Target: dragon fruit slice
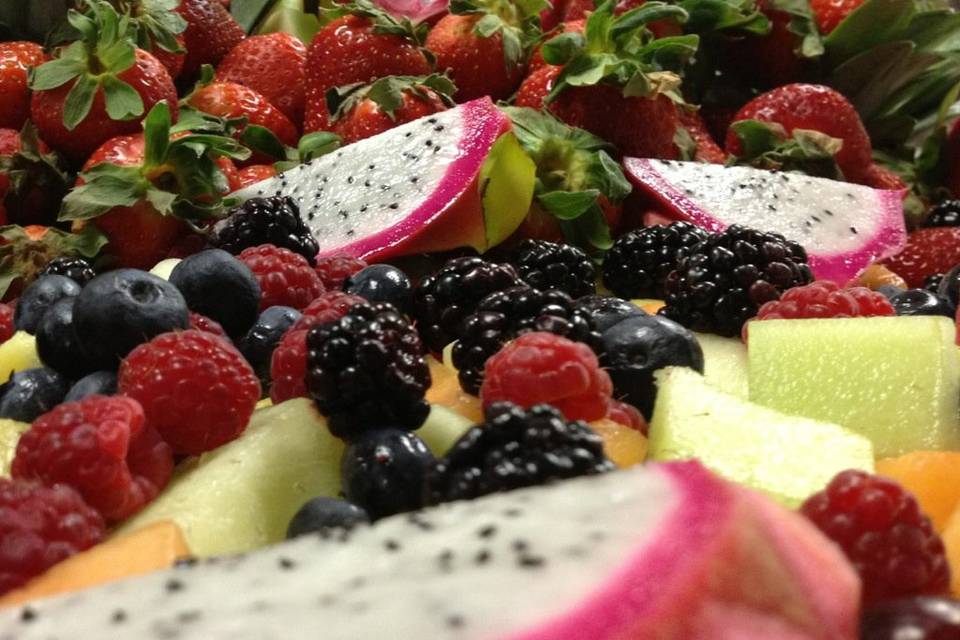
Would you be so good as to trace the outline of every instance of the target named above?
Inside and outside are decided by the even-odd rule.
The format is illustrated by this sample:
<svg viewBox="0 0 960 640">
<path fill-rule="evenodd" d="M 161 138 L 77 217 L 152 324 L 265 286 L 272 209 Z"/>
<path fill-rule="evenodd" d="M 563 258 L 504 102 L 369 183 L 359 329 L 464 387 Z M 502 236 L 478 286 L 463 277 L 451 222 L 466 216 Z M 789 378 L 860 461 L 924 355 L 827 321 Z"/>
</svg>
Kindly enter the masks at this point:
<svg viewBox="0 0 960 640">
<path fill-rule="evenodd" d="M 844 284 L 856 277 L 871 263 L 899 252 L 906 242 L 901 191 L 883 190 L 799 174 L 767 171 L 746 167 L 725 167 L 721 165 L 628 158 L 623 161 L 628 175 L 634 184 L 650 196 L 669 214 L 716 232 L 735 224 L 778 233 L 801 244 L 808 252 L 810 266 L 816 277 Z"/>
<path fill-rule="evenodd" d="M 331 539 L 303 538 L 245 556 L 184 567 L 30 605 L 29 611 L 0 612 L 0 637 L 33 640 L 57 638 L 141 638 L 294 640 L 300 638 L 350 639 L 567 640 L 849 640 L 855 637 L 860 584 L 840 552 L 801 517 L 756 494 L 723 481 L 695 461 L 649 466 L 503 494 L 394 517 Z"/>
<path fill-rule="evenodd" d="M 470 246 L 481 252 L 507 238 L 525 218 L 533 193 L 535 168 L 512 134 L 510 120 L 485 97 L 406 124 L 355 143 L 236 193 L 243 200 L 258 196 L 289 196 L 298 202 L 304 218 L 318 240 L 321 256 L 343 253 L 370 260 Z"/>
</svg>

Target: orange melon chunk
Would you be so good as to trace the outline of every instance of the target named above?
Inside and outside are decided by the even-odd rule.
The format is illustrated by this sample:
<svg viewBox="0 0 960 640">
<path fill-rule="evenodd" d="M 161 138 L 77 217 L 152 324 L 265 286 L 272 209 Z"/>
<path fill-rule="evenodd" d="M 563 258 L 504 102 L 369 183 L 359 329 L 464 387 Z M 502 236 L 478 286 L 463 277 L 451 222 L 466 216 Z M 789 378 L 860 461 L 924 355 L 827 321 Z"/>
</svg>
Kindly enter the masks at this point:
<svg viewBox="0 0 960 640">
<path fill-rule="evenodd" d="M 947 556 L 951 570 L 951 590 L 954 597 L 960 597 L 960 507 L 958 507 L 948 521 L 941 535 L 946 549 Z"/>
<path fill-rule="evenodd" d="M 876 464 L 876 472 L 895 480 L 912 493 L 917 499 L 921 508 L 930 518 L 936 530 L 942 533 L 948 520 L 960 504 L 960 452 L 952 451 L 916 451 L 897 457 L 878 460 Z"/>
<path fill-rule="evenodd" d="M 429 365 L 432 380 L 431 385 L 426 394 L 426 398 L 429 403 L 442 406 L 476 423 L 483 422 L 483 410 L 478 398 L 463 391 L 459 384 L 456 370 L 445 365 L 432 357 L 428 357 L 427 361 Z"/>
<path fill-rule="evenodd" d="M 628 468 L 644 462 L 648 451 L 648 440 L 641 432 L 608 419 L 603 419 L 589 423 L 591 428 L 604 440 L 604 451 L 608 458 L 620 468 Z"/>
<path fill-rule="evenodd" d="M 133 576 L 144 574 L 171 567 L 176 560 L 189 556 L 190 552 L 179 527 L 171 521 L 160 521 L 129 534 L 109 539 L 54 566 L 19 589 L 12 591 L 0 598 L 0 607 L 18 605 L 34 599 L 70 592 Z"/>
</svg>

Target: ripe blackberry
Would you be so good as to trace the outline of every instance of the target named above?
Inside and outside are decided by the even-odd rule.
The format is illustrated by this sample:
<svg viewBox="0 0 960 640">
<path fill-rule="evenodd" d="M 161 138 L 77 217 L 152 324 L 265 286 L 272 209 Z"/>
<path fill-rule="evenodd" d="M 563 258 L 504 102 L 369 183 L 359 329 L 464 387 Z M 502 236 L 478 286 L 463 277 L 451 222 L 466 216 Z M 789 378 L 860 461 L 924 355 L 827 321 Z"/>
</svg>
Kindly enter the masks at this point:
<svg viewBox="0 0 960 640">
<path fill-rule="evenodd" d="M 321 412 L 327 416 L 331 432 L 338 437 L 349 439 L 371 429 L 394 427 L 412 430 L 421 426 L 429 412 L 429 403 L 424 399 L 431 382 L 429 369 L 423 357 L 420 338 L 412 326 L 394 306 L 387 303 L 363 303 L 355 305 L 339 320 L 314 326 L 307 335 L 307 362 L 306 387 Z"/>
<path fill-rule="evenodd" d="M 811 283 L 813 279 L 804 249 L 798 244 L 787 240 L 781 235 L 733 225 L 723 232 L 709 237 L 684 253 L 665 282 L 666 305 L 660 313 L 690 329 L 730 337 L 739 335 L 745 322 L 756 315 L 760 306 L 767 302 L 779 299 L 782 292 L 790 288 Z"/>
<path fill-rule="evenodd" d="M 950 199 L 941 202 L 931 208 L 928 215 L 922 226 L 931 227 L 955 227 L 960 226 L 960 199 Z"/>
<path fill-rule="evenodd" d="M 603 265 L 603 281 L 606 287 L 618 296 L 625 298 L 650 298 L 661 299 L 665 296 L 664 282 L 671 271 L 675 269 L 680 253 L 692 247 L 709 236 L 709 232 L 687 222 L 676 222 L 666 226 L 657 225 L 634 230 L 620 236 L 606 254 Z"/>
<path fill-rule="evenodd" d="M 498 403 L 486 408 L 486 422 L 470 429 L 458 440 L 443 458 L 439 459 L 427 474 L 426 501 L 431 504 L 463 499 L 470 499 L 496 492 L 543 484 L 557 480 L 612 471 L 616 466 L 604 455 L 602 439 L 583 421 L 567 421 L 558 410 L 549 405 L 541 404 L 525 410 L 509 403 Z"/>
<path fill-rule="evenodd" d="M 38 276 L 51 275 L 61 275 L 70 278 L 82 287 L 96 276 L 96 274 L 89 261 L 80 257 L 61 256 L 53 259 L 48 262 Z"/>
<path fill-rule="evenodd" d="M 478 393 L 483 380 L 484 368 L 488 359 L 499 351 L 505 343 L 522 334 L 532 331 L 541 331 L 556 334 L 578 342 L 582 342 L 599 352 L 600 336 L 593 324 L 588 313 L 577 308 L 568 294 L 556 289 L 540 290 L 527 286 L 518 286 L 490 294 L 479 303 L 475 312 L 465 318 L 462 323 L 460 337 L 453 349 L 453 361 L 459 372 L 459 381 L 464 390 L 474 395 Z"/>
<path fill-rule="evenodd" d="M 948 598 L 932 597 L 916 597 L 884 602 L 867 609 L 862 615 L 860 638 L 864 640 L 955 640 L 960 637 L 960 601 Z"/>
<path fill-rule="evenodd" d="M 515 265 L 522 280 L 531 286 L 540 289 L 559 289 L 576 298 L 596 293 L 596 269 L 594 263 L 584 251 L 572 245 L 562 244 L 540 240 L 527 239 L 519 245 L 513 254 L 511 263 Z"/>
<path fill-rule="evenodd" d="M 211 245 L 238 256 L 246 248 L 270 244 L 290 250 L 301 255 L 314 266 L 319 249 L 318 244 L 311 231 L 303 221 L 298 207 L 291 197 L 252 198 L 232 210 L 224 225 L 217 227 L 209 240 Z"/>
<path fill-rule="evenodd" d="M 934 293 L 938 293 L 940 285 L 944 278 L 945 274 L 941 273 L 933 274 L 925 278 L 922 288 L 927 291 Z"/>
<path fill-rule="evenodd" d="M 414 290 L 414 314 L 419 332 L 428 349 L 435 353 L 441 352 L 446 345 L 459 337 L 461 321 L 476 309 L 476 305 L 489 294 L 522 284 L 514 267 L 507 264 L 496 264 L 475 256 L 452 258 L 438 271 L 421 280 Z"/>
</svg>

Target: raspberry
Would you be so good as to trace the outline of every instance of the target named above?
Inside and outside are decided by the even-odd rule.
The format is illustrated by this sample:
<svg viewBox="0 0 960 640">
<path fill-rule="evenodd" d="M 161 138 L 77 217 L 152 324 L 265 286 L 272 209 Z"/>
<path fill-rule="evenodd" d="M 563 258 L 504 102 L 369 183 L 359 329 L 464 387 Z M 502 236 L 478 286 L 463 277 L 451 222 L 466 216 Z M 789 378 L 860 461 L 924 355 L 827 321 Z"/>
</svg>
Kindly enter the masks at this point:
<svg viewBox="0 0 960 640">
<path fill-rule="evenodd" d="M 922 513 L 915 498 L 892 480 L 855 470 L 838 473 L 823 491 L 808 498 L 801 507 L 802 513 L 843 549 L 863 581 L 863 602 L 868 605 L 886 599 L 903 596 L 946 594 L 949 588 L 950 572 L 941 538 L 934 530 L 928 517 Z"/>
<path fill-rule="evenodd" d="M 356 304 L 367 302 L 363 297 L 339 291 L 328 291 L 317 298 L 303 310 L 301 318 L 291 327 L 291 331 L 309 329 L 318 324 L 335 321 L 342 317 Z"/>
<path fill-rule="evenodd" d="M 4 342 L 10 338 L 15 333 L 14 320 L 14 309 L 11 305 L 0 303 L 0 343 Z"/>
<path fill-rule="evenodd" d="M 49 485 L 61 483 L 71 486 L 108 521 L 117 522 L 138 511 L 161 491 L 169 481 L 173 467 L 172 453 L 153 428 L 146 425 L 144 411 L 139 402 L 131 398 L 99 396 L 94 395 L 76 402 L 62 404 L 38 418 L 19 440 L 11 470 L 15 479 L 37 480 Z"/>
<path fill-rule="evenodd" d="M 520 336 L 506 345 L 486 362 L 480 394 L 484 407 L 500 402 L 510 402 L 524 408 L 540 404 L 549 404 L 561 411 L 568 420 L 596 420 L 606 416 L 612 392 L 612 383 L 608 374 L 601 369 L 595 353 L 586 345 L 547 332 L 532 332 Z"/>
<path fill-rule="evenodd" d="M 222 337 L 222 338 L 229 339 L 224 329 L 219 323 L 202 314 L 190 311 L 189 313 L 190 323 L 190 328 L 196 330 L 205 332 Z"/>
<path fill-rule="evenodd" d="M 40 574 L 53 565 L 100 542 L 106 534 L 104 522 L 99 513 L 84 502 L 79 493 L 62 483 L 49 487 L 34 483 L 0 478 L 0 595 L 24 584 L 31 578 Z"/>
<path fill-rule="evenodd" d="M 248 266 L 254 274 L 261 289 L 260 311 L 278 305 L 293 307 L 299 311 L 324 292 L 324 286 L 320 278 L 304 257 L 287 249 L 267 244 L 245 249 L 237 257 Z"/>
<path fill-rule="evenodd" d="M 337 290 L 341 289 L 344 281 L 367 266 L 366 262 L 356 257 L 345 255 L 335 255 L 324 258 L 318 258 L 315 270 L 327 290 Z"/>
<path fill-rule="evenodd" d="M 638 431 L 645 435 L 648 435 L 649 425 L 639 410 L 631 404 L 617 400 L 611 400 L 608 406 L 606 417 L 610 420 Z"/>
<path fill-rule="evenodd" d="M 121 363 L 118 379 L 118 391 L 137 400 L 142 404 L 148 422 L 178 454 L 197 455 L 231 441 L 243 432 L 260 397 L 260 385 L 256 374 L 236 348 L 223 338 L 202 331 L 189 330 L 162 334 L 134 349 Z"/>
</svg>

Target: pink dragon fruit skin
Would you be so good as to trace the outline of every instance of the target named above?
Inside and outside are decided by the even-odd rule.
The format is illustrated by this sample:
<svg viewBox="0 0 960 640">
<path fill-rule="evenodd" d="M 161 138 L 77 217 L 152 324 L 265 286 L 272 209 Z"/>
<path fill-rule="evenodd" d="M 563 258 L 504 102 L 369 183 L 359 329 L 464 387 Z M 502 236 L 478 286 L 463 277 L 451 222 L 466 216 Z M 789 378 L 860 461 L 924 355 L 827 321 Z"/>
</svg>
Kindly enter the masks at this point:
<svg viewBox="0 0 960 640">
<path fill-rule="evenodd" d="M 784 183 L 781 174 L 743 167 L 723 167 L 719 165 L 628 158 L 623 161 L 628 177 L 647 196 L 654 200 L 663 212 L 677 219 L 685 220 L 711 231 L 721 231 L 732 223 L 780 233 L 804 246 L 808 254 L 810 267 L 817 278 L 844 284 L 854 279 L 871 263 L 898 253 L 906 243 L 906 231 L 903 215 L 903 191 L 883 190 L 818 178 L 810 178 L 792 174 L 792 183 L 803 183 L 798 187 Z M 736 190 L 743 180 L 755 180 L 766 179 L 750 201 L 727 209 L 725 200 L 740 194 Z M 687 192 L 691 183 L 704 187 L 693 196 Z M 828 200 L 840 206 L 821 206 L 820 202 Z M 791 194 L 788 189 L 797 189 L 799 194 Z M 710 181 L 699 184 L 709 176 Z"/>
</svg>

